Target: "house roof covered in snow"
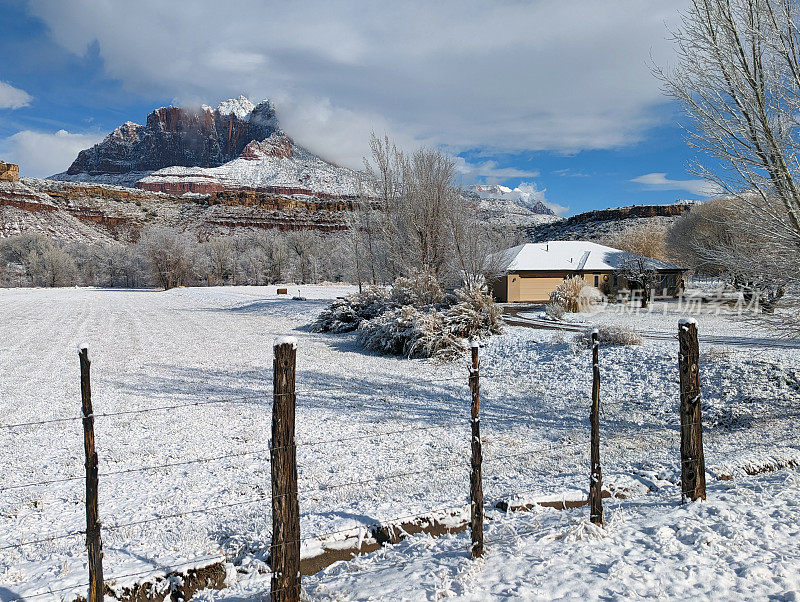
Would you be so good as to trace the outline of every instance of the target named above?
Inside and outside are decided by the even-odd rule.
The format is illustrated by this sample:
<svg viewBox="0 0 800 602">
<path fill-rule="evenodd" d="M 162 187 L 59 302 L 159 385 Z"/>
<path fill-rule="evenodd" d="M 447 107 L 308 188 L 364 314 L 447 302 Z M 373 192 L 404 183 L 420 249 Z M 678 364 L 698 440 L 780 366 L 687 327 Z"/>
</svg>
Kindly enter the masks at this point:
<svg viewBox="0 0 800 602">
<path fill-rule="evenodd" d="M 673 264 L 642 256 L 588 241 L 548 241 L 539 243 L 526 243 L 500 252 L 492 256 L 498 260 L 500 269 L 507 271 L 582 271 L 587 272 L 617 270 L 622 268 L 627 262 L 637 259 L 646 259 L 647 268 L 657 270 L 680 270 L 684 269 Z"/>
</svg>

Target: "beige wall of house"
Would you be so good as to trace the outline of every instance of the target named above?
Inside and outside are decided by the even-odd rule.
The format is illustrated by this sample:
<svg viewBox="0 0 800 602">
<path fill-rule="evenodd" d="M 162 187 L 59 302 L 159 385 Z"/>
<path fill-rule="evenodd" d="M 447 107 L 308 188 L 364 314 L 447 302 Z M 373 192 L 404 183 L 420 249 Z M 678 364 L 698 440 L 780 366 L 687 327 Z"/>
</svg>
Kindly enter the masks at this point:
<svg viewBox="0 0 800 602">
<path fill-rule="evenodd" d="M 491 283 L 490 287 L 495 298 L 499 302 L 517 303 L 515 302 L 542 303 L 548 302 L 551 294 L 565 278 L 581 274 L 589 285 L 597 287 L 606 295 L 613 296 L 620 290 L 628 288 L 624 277 L 618 275 L 615 279 L 613 272 L 605 272 L 561 272 L 509 273 Z M 656 292 L 661 295 L 665 289 L 668 296 L 677 296 L 683 288 L 682 272 L 665 272 L 663 282 L 656 286 Z"/>
</svg>

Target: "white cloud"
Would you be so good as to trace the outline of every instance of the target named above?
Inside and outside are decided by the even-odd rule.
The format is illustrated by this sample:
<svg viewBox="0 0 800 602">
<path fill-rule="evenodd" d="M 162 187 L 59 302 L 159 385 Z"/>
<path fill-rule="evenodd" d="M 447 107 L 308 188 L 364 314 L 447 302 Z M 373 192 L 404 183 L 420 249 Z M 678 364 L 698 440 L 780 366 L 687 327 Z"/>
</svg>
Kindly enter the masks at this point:
<svg viewBox="0 0 800 602">
<path fill-rule="evenodd" d="M 25 91 L 14 87 L 6 82 L 0 81 L 0 109 L 17 109 L 28 105 L 33 98 Z"/>
<path fill-rule="evenodd" d="M 480 163 L 469 163 L 462 157 L 456 157 L 456 172 L 462 176 L 464 183 L 468 184 L 479 181 L 491 183 L 496 183 L 511 178 L 534 178 L 540 175 L 539 170 L 525 170 L 513 167 L 500 167 L 498 162 L 494 160 L 487 160 Z"/>
<path fill-rule="evenodd" d="M 714 185 L 702 179 L 675 180 L 667 178 L 665 172 L 656 172 L 645 174 L 632 179 L 631 181 L 645 185 L 648 189 L 669 190 L 681 190 L 689 192 L 695 195 L 709 197 L 720 193 L 719 189 Z"/>
<path fill-rule="evenodd" d="M 75 158 L 79 151 L 89 147 L 101 140 L 104 136 L 90 133 L 70 133 L 64 130 L 51 133 L 23 130 L 7 138 L 0 140 L 0 157 L 9 162 L 19 164 L 21 175 L 32 177 L 45 177 L 66 170 Z"/>
<path fill-rule="evenodd" d="M 687 0 L 666 0 L 660 3 L 631 0 L 546 0 L 491 2 L 452 0 L 387 3 L 353 0 L 347 4 L 316 0 L 299 3 L 258 0 L 240 0 L 221 19 L 219 0 L 198 0 L 190 5 L 152 0 L 121 4 L 102 0 L 31 0 L 31 10 L 45 21 L 57 42 L 79 56 L 96 40 L 107 73 L 138 93 L 172 97 L 177 101 L 198 100 L 210 103 L 243 93 L 253 98 L 291 99 L 280 107 L 286 131 L 327 157 L 350 165 L 367 151 L 369 129 L 417 142 L 443 145 L 454 152 L 480 147 L 496 151 L 551 150 L 567 152 L 618 147 L 641 140 L 644 130 L 659 120 L 657 108 L 665 100 L 647 65 L 651 55 L 663 63 L 672 53 L 665 26 Z M 214 22 L 214 36 L 197 35 Z"/>
</svg>

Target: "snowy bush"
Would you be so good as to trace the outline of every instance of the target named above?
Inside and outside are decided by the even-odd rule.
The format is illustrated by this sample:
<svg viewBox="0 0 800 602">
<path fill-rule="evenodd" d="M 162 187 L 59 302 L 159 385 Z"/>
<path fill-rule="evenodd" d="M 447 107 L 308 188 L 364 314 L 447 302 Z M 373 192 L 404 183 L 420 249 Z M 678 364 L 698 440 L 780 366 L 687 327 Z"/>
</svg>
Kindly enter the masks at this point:
<svg viewBox="0 0 800 602">
<path fill-rule="evenodd" d="M 445 294 L 438 280 L 435 275 L 429 272 L 424 272 L 408 278 L 402 277 L 397 278 L 393 284 L 391 290 L 391 300 L 395 303 L 401 306 L 409 305 L 415 307 L 422 307 L 439 304 L 443 301 Z"/>
<path fill-rule="evenodd" d="M 364 321 L 359 325 L 357 339 L 364 348 L 394 355 L 403 355 L 407 357 L 435 357 L 448 360 L 466 349 L 466 343 L 451 333 L 445 325 L 443 315 L 435 310 L 421 310 L 407 305 L 389 311 L 373 319 Z"/>
<path fill-rule="evenodd" d="M 545 306 L 545 312 L 548 317 L 554 320 L 561 320 L 564 316 L 566 312 L 564 307 L 558 302 L 552 301 Z"/>
<path fill-rule="evenodd" d="M 348 332 L 356 330 L 361 322 L 375 317 L 386 311 L 390 296 L 386 288 L 378 287 L 367 287 L 361 292 L 334 301 L 331 306 L 322 312 L 312 327 L 314 331 L 339 333 Z"/>
<path fill-rule="evenodd" d="M 601 292 L 597 289 L 589 285 L 582 276 L 575 276 L 565 279 L 550 295 L 550 304 L 554 304 L 562 307 L 565 313 L 575 313 L 589 310 L 602 301 L 603 297 Z"/>
<path fill-rule="evenodd" d="M 409 278 L 398 278 L 390 289 L 374 288 L 336 301 L 327 309 L 322 312 L 312 328 L 318 331 L 339 333 L 358 330 L 357 340 L 366 349 L 410 357 L 435 357 L 439 359 L 451 359 L 463 352 L 467 347 L 466 339 L 483 338 L 502 331 L 501 309 L 485 291 L 478 287 L 459 289 L 447 295 L 435 277 L 425 273 Z"/>
<path fill-rule="evenodd" d="M 482 288 L 475 287 L 467 289 L 457 289 L 454 294 L 457 302 L 449 307 L 445 315 L 444 321 L 447 328 L 454 336 L 464 338 L 481 338 L 502 332 L 502 310 Z"/>
<path fill-rule="evenodd" d="M 631 328 L 614 325 L 602 325 L 597 328 L 598 332 L 598 340 L 601 345 L 616 346 L 643 345 L 643 340 L 640 334 Z M 591 330 L 585 330 L 575 336 L 575 345 L 581 347 L 591 347 Z"/>
</svg>

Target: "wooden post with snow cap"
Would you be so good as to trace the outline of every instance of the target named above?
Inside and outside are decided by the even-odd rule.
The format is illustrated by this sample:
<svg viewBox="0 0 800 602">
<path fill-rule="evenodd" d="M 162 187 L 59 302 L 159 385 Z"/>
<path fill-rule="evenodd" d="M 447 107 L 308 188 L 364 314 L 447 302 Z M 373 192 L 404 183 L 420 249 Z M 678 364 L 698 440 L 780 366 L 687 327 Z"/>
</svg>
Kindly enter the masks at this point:
<svg viewBox="0 0 800 602">
<path fill-rule="evenodd" d="M 697 324 L 694 319 L 681 319 L 679 323 L 679 373 L 680 377 L 681 471 L 682 502 L 688 499 L 693 501 L 699 498 L 706 499 L 705 466 L 702 439 L 701 395 L 699 379 L 699 348 Z"/>
<path fill-rule="evenodd" d="M 471 446 L 470 505 L 471 509 L 470 524 L 472 544 L 471 549 L 472 557 L 477 558 L 483 555 L 484 540 L 483 536 L 484 502 L 482 487 L 482 444 L 480 434 L 479 401 L 479 345 L 474 340 L 471 344 L 471 363 L 469 379 L 471 394 Z"/>
<path fill-rule="evenodd" d="M 101 538 L 101 524 L 99 518 L 99 497 L 98 456 L 95 449 L 94 420 L 91 396 L 90 371 L 90 362 L 88 356 L 88 349 L 84 346 L 79 346 L 79 353 L 81 380 L 81 391 L 84 438 L 86 481 L 86 543 L 88 555 L 89 583 L 89 602 L 95 602 L 104 600 L 104 589 L 103 568 L 102 564 L 103 554 Z"/>
<path fill-rule="evenodd" d="M 270 601 L 291 602 L 300 600 L 301 587 L 300 566 L 300 526 L 297 465 L 295 439 L 295 374 L 297 345 L 295 337 L 281 337 L 274 342 L 274 381 L 272 435 L 270 450 L 272 483 L 272 524 L 271 563 L 272 573 Z"/>
<path fill-rule="evenodd" d="M 602 499 L 602 474 L 600 460 L 600 435 L 599 431 L 600 385 L 599 354 L 598 329 L 594 328 L 591 334 L 593 382 L 592 387 L 592 401 L 590 415 L 590 486 L 589 490 L 590 512 L 591 523 L 603 525 L 604 521 L 604 515 Z"/>
</svg>

